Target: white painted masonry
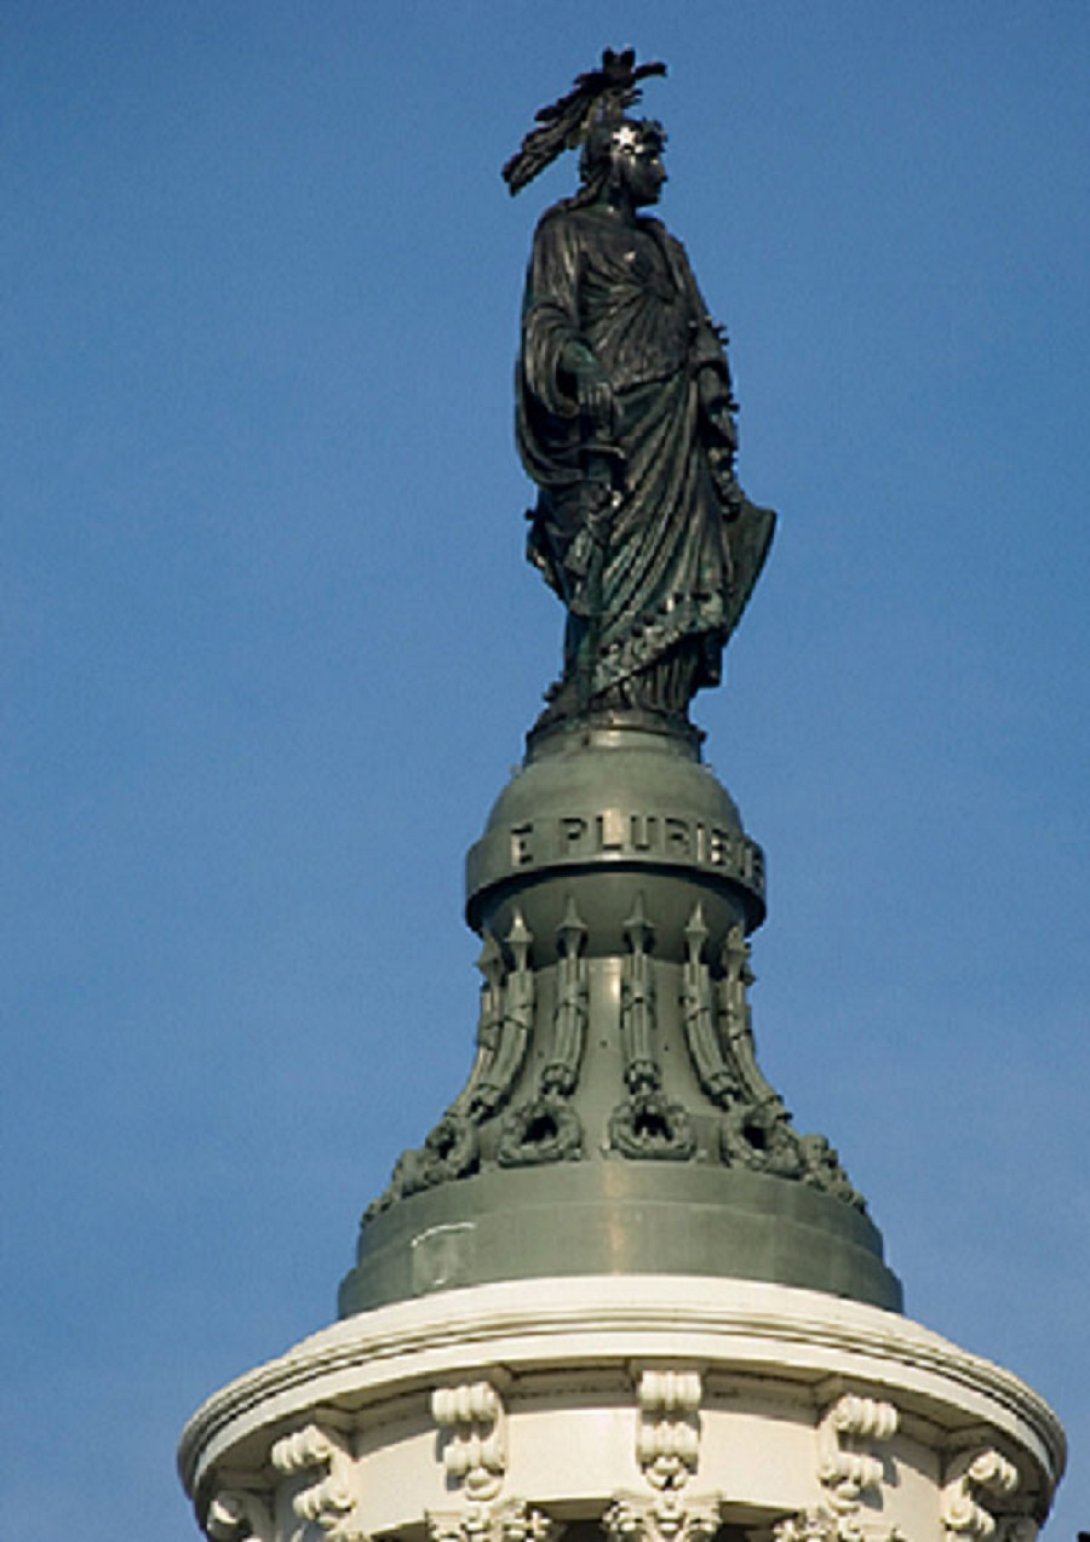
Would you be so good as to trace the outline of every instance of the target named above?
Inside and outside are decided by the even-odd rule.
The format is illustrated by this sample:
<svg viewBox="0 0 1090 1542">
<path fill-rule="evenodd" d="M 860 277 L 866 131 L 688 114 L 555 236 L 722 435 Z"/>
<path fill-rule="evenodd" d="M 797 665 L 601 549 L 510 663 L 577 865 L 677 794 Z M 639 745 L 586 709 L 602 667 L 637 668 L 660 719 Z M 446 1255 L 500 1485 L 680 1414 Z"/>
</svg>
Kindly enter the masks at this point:
<svg viewBox="0 0 1090 1542">
<path fill-rule="evenodd" d="M 754 1542 L 959 1542 L 1032 1542 L 1063 1466 L 1063 1432 L 1050 1408 L 1016 1377 L 897 1314 L 812 1291 L 747 1281 L 642 1275 L 555 1278 L 438 1292 L 346 1319 L 234 1382 L 205 1402 L 185 1430 L 180 1459 L 184 1483 L 213 1542 L 353 1542 L 394 1535 L 412 1542 L 544 1542 L 571 1522 L 598 1522 L 611 1542 L 702 1542 L 722 1524 L 742 1526 Z"/>
</svg>

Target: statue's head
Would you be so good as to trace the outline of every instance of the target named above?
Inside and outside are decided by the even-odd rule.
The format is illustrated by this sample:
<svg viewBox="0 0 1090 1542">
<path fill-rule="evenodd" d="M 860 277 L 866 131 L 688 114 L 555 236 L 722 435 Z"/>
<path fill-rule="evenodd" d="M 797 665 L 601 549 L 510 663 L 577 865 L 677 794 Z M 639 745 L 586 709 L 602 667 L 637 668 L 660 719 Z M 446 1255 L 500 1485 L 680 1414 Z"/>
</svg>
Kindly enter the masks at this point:
<svg viewBox="0 0 1090 1542">
<path fill-rule="evenodd" d="M 612 190 L 624 190 L 636 208 L 658 202 L 662 185 L 668 179 L 661 159 L 667 136 L 660 122 L 650 119 L 638 120 L 604 113 L 590 130 L 583 147 L 580 164 L 582 186 L 578 201 L 582 203 L 598 199 Z"/>
<path fill-rule="evenodd" d="M 512 195 L 524 187 L 563 151 L 581 145 L 581 189 L 571 204 L 578 205 L 594 202 L 611 189 L 624 189 L 636 207 L 657 201 L 665 174 L 660 161 L 666 136 L 658 121 L 627 118 L 626 113 L 640 100 L 643 79 L 665 75 L 667 69 L 661 61 L 637 65 L 633 48 L 620 51 L 603 50 L 601 66 L 578 76 L 572 89 L 556 103 L 538 110 L 535 127 L 524 138 L 519 150 L 505 165 L 502 173 Z"/>
</svg>

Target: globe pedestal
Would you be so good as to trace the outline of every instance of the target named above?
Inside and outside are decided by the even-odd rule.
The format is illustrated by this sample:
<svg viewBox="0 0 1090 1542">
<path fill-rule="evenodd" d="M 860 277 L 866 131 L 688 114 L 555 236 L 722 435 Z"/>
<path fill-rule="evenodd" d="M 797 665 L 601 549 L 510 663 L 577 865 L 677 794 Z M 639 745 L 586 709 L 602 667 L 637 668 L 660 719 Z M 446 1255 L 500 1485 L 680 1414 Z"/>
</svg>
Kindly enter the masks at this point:
<svg viewBox="0 0 1090 1542">
<path fill-rule="evenodd" d="M 469 1080 L 421 1148 L 402 1156 L 388 1190 L 365 1215 L 356 1267 L 340 1288 L 342 1316 L 429 1289 L 563 1274 L 672 1273 L 755 1279 L 824 1290 L 893 1309 L 901 1307 L 901 1286 L 882 1260 L 882 1238 L 824 1136 L 800 1134 L 757 1064 L 748 1002 L 750 933 L 765 917 L 763 853 L 745 832 L 733 799 L 701 760 L 696 735 L 612 716 L 533 737 L 526 763 L 500 795 L 467 862 L 467 920 L 484 939 L 477 1055 Z"/>
<path fill-rule="evenodd" d="M 476 1054 L 466 1086 L 364 1216 L 356 1264 L 340 1288 L 341 1321 L 215 1394 L 189 1422 L 180 1454 L 183 1479 L 212 1542 L 362 1542 L 369 1537 L 439 1542 L 682 1542 L 1032 1542 L 1063 1466 L 1063 1435 L 1050 1409 L 1017 1379 L 902 1317 L 900 1284 L 884 1262 L 881 1236 L 825 1136 L 801 1134 L 758 1066 L 749 1006 L 749 934 L 765 917 L 763 859 L 726 791 L 701 762 L 696 735 L 613 716 L 532 736 L 527 762 L 500 796 L 468 861 L 467 919 L 484 940 Z"/>
</svg>

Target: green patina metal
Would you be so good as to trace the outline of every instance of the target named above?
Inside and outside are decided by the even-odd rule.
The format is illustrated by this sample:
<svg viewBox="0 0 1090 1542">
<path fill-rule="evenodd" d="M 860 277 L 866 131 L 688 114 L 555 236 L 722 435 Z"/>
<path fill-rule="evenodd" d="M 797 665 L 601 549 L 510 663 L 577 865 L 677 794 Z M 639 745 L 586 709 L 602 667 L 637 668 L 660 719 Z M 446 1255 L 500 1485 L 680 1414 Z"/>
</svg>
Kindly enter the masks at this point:
<svg viewBox="0 0 1090 1542">
<path fill-rule="evenodd" d="M 746 934 L 764 918 L 764 863 L 725 789 L 700 759 L 693 735 L 647 727 L 615 713 L 533 735 L 527 761 L 499 797 L 467 863 L 467 917 L 484 939 L 477 1053 L 466 1085 L 420 1149 L 401 1157 L 390 1185 L 365 1215 L 357 1266 L 341 1286 L 342 1315 L 432 1289 L 551 1274 L 672 1272 L 760 1279 L 819 1289 L 899 1310 L 900 1285 L 882 1262 L 881 1238 L 826 1139 L 799 1131 L 757 1064 L 747 992 L 752 980 Z"/>
<path fill-rule="evenodd" d="M 467 923 L 483 939 L 476 1053 L 466 1084 L 419 1148 L 401 1155 L 388 1187 L 364 1215 L 356 1266 L 341 1285 L 342 1316 L 430 1290 L 559 1274 L 668 1272 L 754 1279 L 818 1289 L 899 1310 L 901 1286 L 883 1262 L 881 1238 L 827 1139 L 800 1131 L 757 1063 L 748 996 L 752 978 L 747 937 L 765 920 L 765 862 L 728 793 L 700 758 L 701 735 L 687 717 L 694 692 L 719 680 L 720 654 L 742 614 L 769 547 L 775 515 L 750 503 L 734 479 L 734 405 L 721 332 L 709 321 L 680 244 L 638 211 L 659 196 L 662 127 L 626 116 L 650 67 L 607 51 L 602 66 L 544 113 L 504 173 L 515 192 L 562 148 L 583 145 L 581 191 L 546 215 L 536 234 L 524 308 L 518 415 L 520 452 L 539 490 L 528 552 L 568 609 L 563 673 L 528 740 L 526 761 L 501 794 L 467 860 Z"/>
</svg>

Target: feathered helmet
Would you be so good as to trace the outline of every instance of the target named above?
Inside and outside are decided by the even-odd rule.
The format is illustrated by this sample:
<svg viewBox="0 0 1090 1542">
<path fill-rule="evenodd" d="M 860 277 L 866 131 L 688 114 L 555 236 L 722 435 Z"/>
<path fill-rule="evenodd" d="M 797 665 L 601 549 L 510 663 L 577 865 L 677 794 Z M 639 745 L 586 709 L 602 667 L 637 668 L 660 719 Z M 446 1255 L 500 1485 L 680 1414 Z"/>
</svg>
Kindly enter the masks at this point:
<svg viewBox="0 0 1090 1542">
<path fill-rule="evenodd" d="M 665 76 L 667 67 L 659 61 L 637 66 L 633 48 L 617 53 L 608 49 L 603 52 L 601 68 L 578 75 L 572 90 L 556 102 L 537 111 L 536 126 L 524 138 L 518 152 L 503 166 L 502 176 L 514 196 L 565 150 L 583 147 L 579 170 L 585 187 L 607 174 L 616 156 L 650 145 L 659 150 L 667 137 L 656 120 L 627 120 L 625 111 L 640 100 L 639 82 L 650 76 Z"/>
</svg>

